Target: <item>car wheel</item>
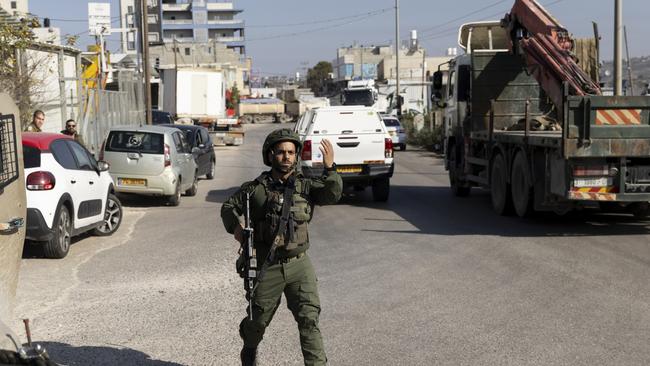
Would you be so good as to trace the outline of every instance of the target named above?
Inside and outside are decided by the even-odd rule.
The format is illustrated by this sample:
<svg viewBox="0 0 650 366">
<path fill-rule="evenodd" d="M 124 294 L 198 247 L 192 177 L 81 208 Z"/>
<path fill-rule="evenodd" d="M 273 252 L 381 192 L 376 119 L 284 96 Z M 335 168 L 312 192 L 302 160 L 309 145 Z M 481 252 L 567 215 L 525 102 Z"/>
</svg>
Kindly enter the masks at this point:
<svg viewBox="0 0 650 366">
<path fill-rule="evenodd" d="M 189 189 L 185 191 L 186 196 L 194 196 L 197 194 L 198 188 L 198 175 L 197 177 L 198 171 L 195 171 L 195 175 L 194 180 L 192 185 Z"/>
<path fill-rule="evenodd" d="M 106 208 L 103 223 L 98 227 L 94 230 L 94 234 L 98 236 L 107 236 L 111 235 L 116 232 L 120 225 L 123 217 L 122 212 L 122 208 L 121 203 L 117 197 L 113 194 L 109 194 L 107 200 Z"/>
<path fill-rule="evenodd" d="M 166 204 L 170 206 L 178 206 L 180 202 L 181 193 L 180 188 L 181 183 L 180 179 L 179 179 L 176 185 L 174 194 L 170 196 L 167 196 L 166 200 Z"/>
<path fill-rule="evenodd" d="M 71 237 L 71 219 L 69 209 L 65 206 L 61 206 L 55 218 L 53 228 L 54 233 L 52 238 L 49 241 L 45 242 L 44 251 L 45 256 L 49 258 L 64 258 L 68 253 L 70 247 Z"/>
<path fill-rule="evenodd" d="M 377 202 L 386 202 L 388 199 L 390 191 L 390 182 L 389 178 L 379 178 L 372 181 L 372 190 L 373 200 Z"/>
<path fill-rule="evenodd" d="M 406 149 L 406 144 L 401 144 L 400 147 L 400 151 L 405 151 Z"/>
<path fill-rule="evenodd" d="M 215 175 L 215 165 L 216 165 L 215 161 L 211 161 L 210 171 L 206 176 L 207 179 L 210 180 L 214 179 Z"/>
</svg>

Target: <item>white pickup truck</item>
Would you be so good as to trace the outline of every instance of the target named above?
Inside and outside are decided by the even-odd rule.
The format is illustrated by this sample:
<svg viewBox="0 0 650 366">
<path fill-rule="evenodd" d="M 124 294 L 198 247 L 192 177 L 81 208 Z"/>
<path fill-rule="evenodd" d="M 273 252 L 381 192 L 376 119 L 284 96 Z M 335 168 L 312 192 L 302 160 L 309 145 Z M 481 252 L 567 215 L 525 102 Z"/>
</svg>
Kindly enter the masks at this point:
<svg viewBox="0 0 650 366">
<path fill-rule="evenodd" d="M 295 128 L 304 145 L 300 161 L 301 170 L 306 177 L 323 175 L 324 166 L 321 153 L 319 149 L 321 140 L 325 137 L 332 142 L 335 153 L 335 160 L 337 172 L 342 176 L 344 184 L 364 188 L 368 186 L 372 186 L 373 200 L 378 201 L 387 201 L 390 189 L 390 180 L 394 169 L 392 140 L 388 134 L 381 118 L 375 109 L 371 107 L 357 106 L 336 106 L 336 107 L 314 108 L 304 115 Z"/>
</svg>

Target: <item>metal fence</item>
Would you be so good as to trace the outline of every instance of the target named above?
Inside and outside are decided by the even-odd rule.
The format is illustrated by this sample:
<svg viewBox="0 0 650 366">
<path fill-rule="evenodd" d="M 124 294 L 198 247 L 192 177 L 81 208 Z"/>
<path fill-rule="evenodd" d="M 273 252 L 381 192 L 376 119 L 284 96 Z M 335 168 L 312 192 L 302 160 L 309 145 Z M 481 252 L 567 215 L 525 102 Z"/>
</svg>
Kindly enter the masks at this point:
<svg viewBox="0 0 650 366">
<path fill-rule="evenodd" d="M 142 84 L 142 78 L 134 72 L 128 71 L 120 71 L 118 78 L 119 91 L 106 90 L 97 88 L 85 88 L 82 108 L 78 122 L 78 128 L 87 148 L 97 157 L 103 141 L 111 127 L 123 125 L 137 125 L 145 123 L 145 115 L 144 98 Z"/>
</svg>

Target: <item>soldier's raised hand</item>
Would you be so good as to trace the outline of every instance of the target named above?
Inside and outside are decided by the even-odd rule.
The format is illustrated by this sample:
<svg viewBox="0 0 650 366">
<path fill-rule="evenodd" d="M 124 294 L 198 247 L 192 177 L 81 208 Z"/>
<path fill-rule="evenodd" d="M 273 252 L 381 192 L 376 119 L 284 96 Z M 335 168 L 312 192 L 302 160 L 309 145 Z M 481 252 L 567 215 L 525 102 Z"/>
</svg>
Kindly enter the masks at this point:
<svg viewBox="0 0 650 366">
<path fill-rule="evenodd" d="M 334 151 L 333 147 L 331 143 L 328 139 L 322 139 L 319 148 L 323 156 L 323 163 L 326 168 L 331 168 L 334 162 Z"/>
</svg>

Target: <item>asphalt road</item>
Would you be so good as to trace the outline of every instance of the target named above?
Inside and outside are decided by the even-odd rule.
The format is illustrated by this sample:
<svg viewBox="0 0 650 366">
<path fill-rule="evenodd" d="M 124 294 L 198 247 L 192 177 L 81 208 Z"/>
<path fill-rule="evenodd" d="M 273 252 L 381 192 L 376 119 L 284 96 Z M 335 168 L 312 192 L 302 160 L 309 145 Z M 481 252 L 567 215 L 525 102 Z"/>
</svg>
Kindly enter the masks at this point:
<svg viewBox="0 0 650 366">
<path fill-rule="evenodd" d="M 369 192 L 349 192 L 337 206 L 318 207 L 311 227 L 311 257 L 317 270 L 322 303 L 321 328 L 331 365 L 650 365 L 650 222 L 639 222 L 630 216 L 587 213 L 565 216 L 543 215 L 530 219 L 497 216 L 491 211 L 489 195 L 477 189 L 466 199 L 451 196 L 442 162 L 426 151 L 409 150 L 396 153 L 396 170 L 388 203 L 373 203 Z M 264 135 L 277 125 L 248 125 L 245 146 L 217 148 L 217 178 L 212 181 L 202 180 L 196 197 L 183 197 L 179 207 L 166 207 L 151 199 L 125 199 L 125 220 L 118 233 L 108 239 L 88 236 L 76 240 L 68 257 L 62 260 L 23 259 L 16 315 L 32 318 L 34 339 L 44 344 L 55 360 L 67 365 L 237 365 L 240 345 L 237 328 L 246 306 L 242 284 L 233 269 L 237 246 L 219 220 L 220 203 L 244 181 L 254 179 L 263 169 L 260 150 Z M 260 365 L 302 365 L 296 325 L 284 300 L 259 349 Z"/>
</svg>

